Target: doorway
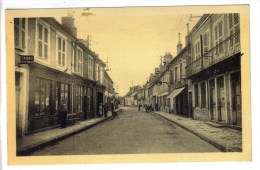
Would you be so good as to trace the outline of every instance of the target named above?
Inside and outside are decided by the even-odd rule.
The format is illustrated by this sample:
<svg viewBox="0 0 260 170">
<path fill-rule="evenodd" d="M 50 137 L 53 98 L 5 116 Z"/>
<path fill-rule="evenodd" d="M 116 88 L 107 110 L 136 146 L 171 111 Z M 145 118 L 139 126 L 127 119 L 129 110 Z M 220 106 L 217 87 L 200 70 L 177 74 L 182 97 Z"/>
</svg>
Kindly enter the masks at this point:
<svg viewBox="0 0 260 170">
<path fill-rule="evenodd" d="M 241 125 L 242 123 L 241 106 L 241 83 L 240 72 L 236 72 L 236 73 L 231 74 L 231 86 L 232 104 L 232 123 L 235 125 Z"/>
<path fill-rule="evenodd" d="M 218 121 L 222 122 L 225 121 L 226 121 L 226 108 L 225 103 L 226 99 L 225 95 L 224 82 L 224 76 L 222 76 L 217 78 L 217 93 L 218 97 L 217 95 L 218 105 Z"/>
<path fill-rule="evenodd" d="M 209 81 L 209 87 L 210 93 L 209 97 L 210 103 L 210 119 L 213 120 L 215 119 L 216 110 L 215 106 L 216 108 L 215 97 L 215 86 L 214 79 L 213 79 Z"/>
</svg>

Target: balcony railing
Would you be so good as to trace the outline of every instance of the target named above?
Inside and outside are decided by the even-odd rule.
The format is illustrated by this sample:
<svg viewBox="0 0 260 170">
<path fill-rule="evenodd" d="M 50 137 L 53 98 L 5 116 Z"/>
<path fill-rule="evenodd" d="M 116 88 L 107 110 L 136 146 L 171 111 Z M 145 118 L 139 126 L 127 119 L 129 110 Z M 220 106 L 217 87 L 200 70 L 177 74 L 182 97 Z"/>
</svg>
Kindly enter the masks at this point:
<svg viewBox="0 0 260 170">
<path fill-rule="evenodd" d="M 226 39 L 208 51 L 205 52 L 203 56 L 194 61 L 189 65 L 186 68 L 187 75 L 188 77 L 197 73 L 219 62 L 236 54 L 240 52 L 240 32 L 238 29 L 238 31 L 231 35 Z"/>
</svg>

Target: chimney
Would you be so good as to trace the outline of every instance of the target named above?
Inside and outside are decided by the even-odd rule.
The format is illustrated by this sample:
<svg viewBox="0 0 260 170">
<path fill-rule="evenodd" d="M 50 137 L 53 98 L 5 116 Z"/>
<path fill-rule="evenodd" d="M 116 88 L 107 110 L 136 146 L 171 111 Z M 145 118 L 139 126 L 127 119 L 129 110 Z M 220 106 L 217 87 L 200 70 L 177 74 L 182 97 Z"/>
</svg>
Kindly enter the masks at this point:
<svg viewBox="0 0 260 170">
<path fill-rule="evenodd" d="M 163 58 L 164 62 L 163 61 L 164 65 L 164 66 L 168 64 L 172 59 L 172 56 L 170 52 L 166 52 L 166 53 Z"/>
<path fill-rule="evenodd" d="M 189 33 L 189 23 L 185 24 L 187 25 L 187 36 Z"/>
<path fill-rule="evenodd" d="M 177 45 L 177 54 L 179 54 L 182 49 L 182 45 L 180 39 L 180 33 L 178 33 L 179 37 L 179 41 Z"/>
<path fill-rule="evenodd" d="M 76 20 L 72 17 L 62 17 L 61 20 L 63 28 L 68 32 L 74 36 L 77 37 L 77 29 L 74 25 L 74 20 Z"/>
<path fill-rule="evenodd" d="M 187 25 L 187 35 L 185 39 L 186 41 L 186 47 L 190 42 L 190 37 L 189 33 L 190 35 L 189 27 L 189 23 L 185 24 Z"/>
</svg>

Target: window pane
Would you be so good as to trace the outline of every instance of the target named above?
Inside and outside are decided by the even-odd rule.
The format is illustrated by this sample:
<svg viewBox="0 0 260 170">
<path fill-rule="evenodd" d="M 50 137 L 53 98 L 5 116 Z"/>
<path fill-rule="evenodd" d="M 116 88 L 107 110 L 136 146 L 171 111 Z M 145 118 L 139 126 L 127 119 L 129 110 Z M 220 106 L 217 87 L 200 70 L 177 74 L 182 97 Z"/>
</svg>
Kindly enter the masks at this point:
<svg viewBox="0 0 260 170">
<path fill-rule="evenodd" d="M 19 46 L 19 28 L 17 27 L 13 28 L 16 30 L 14 30 L 15 32 L 15 46 Z"/>
<path fill-rule="evenodd" d="M 35 97 L 34 107 L 34 111 L 35 113 L 39 113 L 40 111 L 40 95 L 38 91 L 36 91 L 35 94 L 34 98 Z"/>
<path fill-rule="evenodd" d="M 46 108 L 48 113 L 49 111 L 50 100 L 51 92 L 51 82 L 50 81 L 46 81 Z"/>
<path fill-rule="evenodd" d="M 62 53 L 62 66 L 65 66 L 65 55 L 66 54 Z"/>
<path fill-rule="evenodd" d="M 65 44 L 66 44 L 64 39 L 63 41 L 63 50 L 61 51 L 65 52 Z"/>
<path fill-rule="evenodd" d="M 22 28 L 25 29 L 25 18 L 22 18 L 21 22 L 22 20 Z"/>
<path fill-rule="evenodd" d="M 235 29 L 235 42 L 236 44 L 239 43 L 240 39 L 239 33 L 240 29 L 239 31 L 239 26 L 236 26 Z"/>
<path fill-rule="evenodd" d="M 47 59 L 48 57 L 48 48 L 47 44 L 44 44 L 44 58 Z"/>
<path fill-rule="evenodd" d="M 56 98 L 55 101 L 56 99 L 55 104 L 55 110 L 58 111 L 59 103 L 59 82 L 57 82 L 56 85 L 56 92 L 55 90 L 56 94 L 55 96 Z"/>
<path fill-rule="evenodd" d="M 232 14 L 229 14 L 229 28 L 232 28 L 233 25 Z"/>
<path fill-rule="evenodd" d="M 222 31 L 222 27 L 223 23 L 221 21 L 219 24 L 219 36 L 221 37 L 223 33 Z"/>
<path fill-rule="evenodd" d="M 59 36 L 58 41 L 58 50 L 61 50 L 61 38 Z"/>
<path fill-rule="evenodd" d="M 14 21 L 14 25 L 19 26 L 19 18 L 15 18 Z"/>
<path fill-rule="evenodd" d="M 58 64 L 61 65 L 61 52 L 58 52 Z"/>
<path fill-rule="evenodd" d="M 25 31 L 23 29 L 22 34 L 22 40 L 21 38 L 22 42 L 22 48 L 25 48 Z"/>
<path fill-rule="evenodd" d="M 44 31 L 45 29 L 44 34 L 44 40 L 47 44 L 48 40 L 48 29 L 45 28 Z"/>
<path fill-rule="evenodd" d="M 39 37 L 38 37 L 41 41 L 42 39 L 42 29 L 43 29 L 41 24 L 38 24 L 38 32 L 39 36 L 38 34 Z"/>
<path fill-rule="evenodd" d="M 236 25 L 239 21 L 239 14 L 235 13 L 237 14 L 234 14 L 234 22 Z"/>
<path fill-rule="evenodd" d="M 45 114 L 42 112 L 44 112 L 45 106 L 46 91 L 45 83 L 46 81 L 45 80 L 41 80 L 41 90 L 40 94 L 41 92 L 40 99 L 40 103 L 41 101 L 40 106 L 41 113 Z"/>
<path fill-rule="evenodd" d="M 42 42 L 40 40 L 38 43 L 38 53 L 40 57 L 43 57 L 42 52 Z"/>
</svg>

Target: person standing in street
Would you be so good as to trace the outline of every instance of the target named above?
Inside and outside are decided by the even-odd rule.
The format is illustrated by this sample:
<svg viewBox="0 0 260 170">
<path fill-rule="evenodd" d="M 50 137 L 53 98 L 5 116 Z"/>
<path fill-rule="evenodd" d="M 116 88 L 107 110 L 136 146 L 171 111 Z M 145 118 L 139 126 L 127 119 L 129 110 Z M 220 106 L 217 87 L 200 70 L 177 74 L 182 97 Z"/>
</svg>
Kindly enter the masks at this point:
<svg viewBox="0 0 260 170">
<path fill-rule="evenodd" d="M 139 104 L 138 109 L 139 113 L 140 111 L 140 110 L 142 106 L 143 105 Z"/>
<path fill-rule="evenodd" d="M 99 116 L 102 117 L 103 117 L 103 106 L 101 102 L 99 105 Z"/>
<path fill-rule="evenodd" d="M 114 119 L 115 115 L 115 110 L 114 103 L 112 101 L 110 105 L 112 114 L 112 119 Z"/>
<path fill-rule="evenodd" d="M 104 106 L 103 105 L 104 111 L 104 116 L 107 117 L 108 109 L 108 104 L 106 102 Z"/>
<path fill-rule="evenodd" d="M 61 128 L 66 128 L 67 124 L 67 109 L 66 100 L 62 100 L 60 105 L 58 109 L 58 112 L 60 116 L 60 122 Z"/>
</svg>

